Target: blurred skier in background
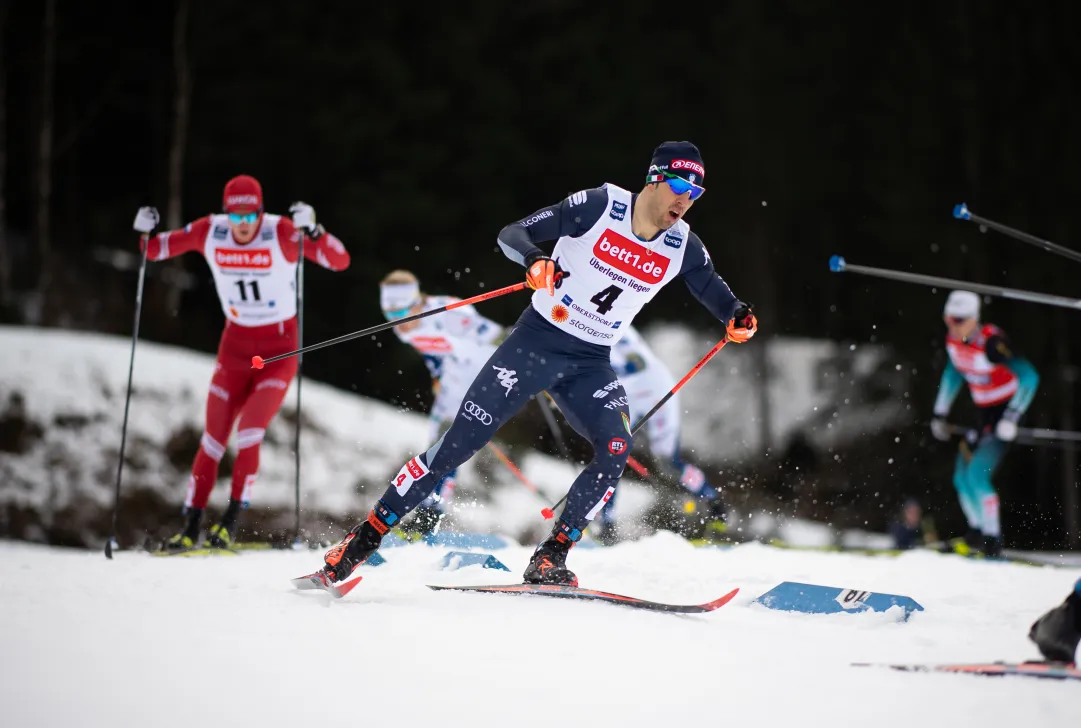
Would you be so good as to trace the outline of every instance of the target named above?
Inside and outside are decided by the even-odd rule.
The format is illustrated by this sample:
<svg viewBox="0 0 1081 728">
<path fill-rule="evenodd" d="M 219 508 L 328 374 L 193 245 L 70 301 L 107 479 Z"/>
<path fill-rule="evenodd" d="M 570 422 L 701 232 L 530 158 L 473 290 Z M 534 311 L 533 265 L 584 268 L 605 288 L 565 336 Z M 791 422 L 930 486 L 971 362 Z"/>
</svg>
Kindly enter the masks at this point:
<svg viewBox="0 0 1081 728">
<path fill-rule="evenodd" d="M 1017 436 L 1018 422 L 1031 404 L 1039 384 L 1039 375 L 1029 361 L 1016 353 L 1004 332 L 994 325 L 980 322 L 980 297 L 974 292 L 955 290 L 950 293 L 944 308 L 944 321 L 947 328 L 946 345 L 949 359 L 940 381 L 931 427 L 934 436 L 941 441 L 949 441 L 951 430 L 946 418 L 963 384 L 967 383 L 971 397 L 979 412 L 978 429 L 962 440 L 955 464 L 953 482 L 968 524 L 968 532 L 963 540 L 956 540 L 953 547 L 960 553 L 999 556 L 1002 546 L 999 498 L 992 483 L 992 477 L 1008 447 Z"/>
<path fill-rule="evenodd" d="M 395 326 L 394 332 L 401 341 L 413 347 L 422 357 L 432 377 L 433 401 L 429 415 L 429 442 L 436 442 L 451 425 L 471 384 L 506 334 L 502 326 L 482 316 L 470 305 L 448 312 Z M 394 270 L 380 282 L 380 303 L 386 320 L 393 320 L 446 306 L 461 299 L 450 296 L 434 296 L 421 291 L 417 277 L 409 270 Z M 455 487 L 457 466 L 445 473 L 433 491 L 416 509 L 411 520 L 401 527 L 407 535 L 424 535 L 435 532 L 444 517 Z M 488 416 L 483 412 L 474 412 L 480 419 Z"/>
</svg>

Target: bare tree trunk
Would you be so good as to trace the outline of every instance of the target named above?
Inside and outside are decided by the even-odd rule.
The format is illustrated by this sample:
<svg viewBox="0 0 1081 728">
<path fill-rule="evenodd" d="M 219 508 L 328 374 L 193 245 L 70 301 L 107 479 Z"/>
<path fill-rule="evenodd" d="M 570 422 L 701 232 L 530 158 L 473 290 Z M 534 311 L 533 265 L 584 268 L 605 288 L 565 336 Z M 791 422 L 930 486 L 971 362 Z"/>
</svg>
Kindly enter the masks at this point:
<svg viewBox="0 0 1081 728">
<path fill-rule="evenodd" d="M 187 33 L 190 4 L 188 0 L 178 0 L 173 35 L 174 67 L 173 129 L 169 160 L 169 187 L 166 223 L 169 230 L 181 227 L 183 170 L 190 105 L 191 79 L 187 51 Z"/>
<path fill-rule="evenodd" d="M 169 157 L 168 182 L 168 196 L 165 220 L 167 229 L 177 229 L 182 225 L 183 201 L 183 173 L 190 108 L 191 78 L 188 56 L 187 38 L 190 12 L 190 0 L 178 0 L 174 22 L 173 44 L 174 62 L 173 126 Z M 168 311 L 175 314 L 179 308 L 182 289 L 179 285 L 171 285 L 168 289 L 166 305 Z M 179 273 L 183 265 L 179 260 L 172 260 L 166 265 Z"/>
<path fill-rule="evenodd" d="M 9 7 L 9 0 L 1 0 L 0 5 L 0 310 L 5 309 L 12 299 L 11 284 L 11 256 L 6 238 L 6 201 L 4 184 L 6 177 L 6 87 L 7 73 L 3 40 L 6 34 L 7 19 Z"/>
<path fill-rule="evenodd" d="M 53 90 L 55 70 L 56 32 L 56 0 L 45 0 L 43 30 L 43 43 L 41 85 L 41 122 L 39 132 L 37 171 L 36 229 L 40 268 L 36 293 L 36 309 L 31 315 L 34 323 L 41 323 L 46 292 L 50 282 L 51 262 L 50 217 L 51 209 L 54 111 Z"/>
</svg>

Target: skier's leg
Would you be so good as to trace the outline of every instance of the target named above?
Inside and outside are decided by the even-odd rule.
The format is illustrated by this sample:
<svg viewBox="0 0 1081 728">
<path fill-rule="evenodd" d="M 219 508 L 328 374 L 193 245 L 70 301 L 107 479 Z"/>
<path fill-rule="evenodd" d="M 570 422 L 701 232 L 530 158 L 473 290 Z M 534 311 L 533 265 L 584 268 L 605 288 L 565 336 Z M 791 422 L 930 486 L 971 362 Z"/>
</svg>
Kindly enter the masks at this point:
<svg viewBox="0 0 1081 728">
<path fill-rule="evenodd" d="M 970 531 L 976 531 L 980 530 L 979 506 L 974 502 L 969 485 L 969 464 L 973 454 L 966 441 L 962 441 L 959 447 L 959 451 L 955 461 L 953 476 L 953 483 L 958 496 L 959 502 Z"/>
<path fill-rule="evenodd" d="M 168 540 L 167 546 L 171 548 L 190 548 L 198 538 L 203 514 L 218 475 L 220 461 L 224 454 L 231 430 L 247 393 L 250 378 L 247 373 L 224 367 L 219 356 L 209 388 L 205 412 L 205 428 L 192 466 L 184 508 L 187 521 L 185 529 Z"/>
<path fill-rule="evenodd" d="M 609 362 L 598 360 L 583 365 L 563 382 L 549 390 L 564 411 L 570 411 L 586 430 L 595 450 L 593 459 L 574 481 L 568 494 L 566 504 L 550 536 L 540 544 L 524 574 L 527 582 L 577 584 L 577 577 L 565 567 L 567 552 L 582 537 L 582 532 L 599 513 L 615 492 L 633 443 L 626 395 Z M 594 392 L 616 383 L 608 398 L 594 398 Z"/>
<path fill-rule="evenodd" d="M 997 556 L 1001 550 L 1002 537 L 999 508 L 999 498 L 991 481 L 1006 450 L 1006 444 L 989 433 L 982 438 L 968 465 L 968 480 L 973 506 L 978 510 L 979 526 L 984 538 L 983 549 L 987 555 Z"/>
<path fill-rule="evenodd" d="M 547 387 L 558 378 L 565 365 L 565 359 L 557 352 L 544 351 L 545 333 L 520 325 L 507 337 L 481 369 L 468 390 L 450 428 L 424 452 L 410 459 L 401 469 L 365 521 L 353 529 L 339 545 L 325 555 L 324 575 L 334 580 L 342 579 L 374 552 L 386 532 L 428 497 L 440 479 L 466 461 L 490 441 L 500 426 L 520 410 L 532 395 Z M 563 333 L 553 329 L 547 336 L 566 337 Z"/>
<path fill-rule="evenodd" d="M 454 491 L 457 468 L 454 468 L 440 478 L 432 493 L 412 512 L 412 519 L 402 525 L 403 535 L 412 538 L 435 533 L 447 512 L 447 507 Z M 438 396 L 429 418 L 429 442 L 433 442 L 442 437 L 452 424 L 457 409 L 448 411 Z"/>
<path fill-rule="evenodd" d="M 253 487 L 258 475 L 261 444 L 264 438 L 266 429 L 281 407 L 290 385 L 298 370 L 298 361 L 295 357 L 275 362 L 256 372 L 253 378 L 251 390 L 241 407 L 237 429 L 237 456 L 233 468 L 230 502 L 220 522 L 211 528 L 208 544 L 218 547 L 226 547 L 230 545 L 236 532 L 236 523 L 240 510 L 249 507 Z"/>
</svg>

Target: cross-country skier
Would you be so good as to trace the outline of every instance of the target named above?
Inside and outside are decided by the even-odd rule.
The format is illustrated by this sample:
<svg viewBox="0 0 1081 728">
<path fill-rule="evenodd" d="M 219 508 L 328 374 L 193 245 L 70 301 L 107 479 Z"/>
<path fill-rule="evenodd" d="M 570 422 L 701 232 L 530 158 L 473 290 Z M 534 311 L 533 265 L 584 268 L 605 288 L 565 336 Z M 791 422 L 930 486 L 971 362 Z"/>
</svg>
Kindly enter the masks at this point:
<svg viewBox="0 0 1081 728">
<path fill-rule="evenodd" d="M 470 386 L 482 367 L 495 351 L 496 345 L 505 335 L 503 327 L 479 314 L 472 306 L 464 306 L 447 313 L 401 324 L 393 329 L 397 337 L 420 353 L 432 376 L 434 400 L 429 415 L 430 441 L 435 441 L 450 427 Z M 392 320 L 446 306 L 461 299 L 450 296 L 433 296 L 422 292 L 417 277 L 408 270 L 394 270 L 380 282 L 380 301 L 385 318 Z M 456 468 L 451 468 L 441 479 L 430 496 L 416 509 L 408 526 L 403 526 L 407 532 L 425 534 L 434 532 L 444 516 L 455 486 Z M 483 419 L 486 414 L 475 410 L 470 413 Z"/>
<path fill-rule="evenodd" d="M 1029 637 L 1038 647 L 1046 660 L 1073 663 L 1081 668 L 1081 578 L 1062 604 L 1047 612 L 1034 622 L 1030 629 Z"/>
<path fill-rule="evenodd" d="M 332 271 L 347 269 L 351 258 L 340 241 L 317 223 L 314 208 L 300 201 L 291 205 L 292 219 L 264 212 L 261 184 L 251 176 L 241 175 L 229 180 L 223 191 L 223 213 L 205 216 L 178 230 L 163 232 L 148 238 L 147 258 L 156 262 L 194 251 L 206 257 L 226 319 L 207 399 L 205 429 L 192 466 L 185 506 L 186 526 L 164 544 L 167 550 L 191 549 L 199 538 L 202 518 L 232 429 L 237 424 L 237 454 L 233 469 L 230 502 L 220 522 L 209 529 L 207 545 L 220 548 L 228 547 L 234 538 L 239 511 L 248 506 L 259 465 L 259 452 L 266 428 L 278 411 L 298 368 L 297 358 L 287 358 L 253 370 L 251 357 L 283 354 L 298 349 L 296 294 L 295 288 L 300 236 L 305 234 L 304 257 Z M 160 220 L 156 208 L 145 207 L 138 210 L 135 229 L 149 234 Z"/>
<path fill-rule="evenodd" d="M 1019 420 L 1031 404 L 1039 383 L 1039 375 L 1031 364 L 1015 352 L 1005 333 L 992 324 L 980 322 L 980 297 L 972 292 L 958 290 L 950 292 L 944 310 L 944 320 L 947 327 L 946 347 L 949 359 L 941 378 L 931 423 L 932 434 L 939 440 L 948 441 L 951 432 L 945 419 L 965 381 L 971 396 L 979 411 L 979 428 L 972 442 L 963 438 L 955 464 L 953 482 L 969 527 L 964 543 L 956 547 L 963 552 L 980 552 L 989 556 L 999 556 L 1002 546 L 999 499 L 992 483 L 992 477 L 1010 442 L 1016 438 Z"/>
<path fill-rule="evenodd" d="M 725 506 L 719 492 L 710 485 L 701 469 L 682 460 L 679 452 L 681 412 L 680 396 L 677 392 L 667 403 L 646 422 L 645 429 L 654 463 L 670 479 L 679 483 L 694 496 L 695 512 L 701 512 L 706 522 L 707 530 L 724 531 Z M 612 346 L 611 364 L 626 392 L 632 424 L 636 423 L 675 386 L 676 380 L 634 327 L 628 326 L 622 338 Z M 600 532 L 597 538 L 605 543 L 614 543 L 618 538 L 614 511 L 615 493 L 599 514 Z M 606 407 L 618 408 L 620 401 L 598 391 L 594 396 L 601 395 L 601 404 Z"/>
<path fill-rule="evenodd" d="M 616 399 L 627 396 L 610 364 L 611 349 L 641 309 L 665 285 L 680 277 L 692 293 L 726 328 L 730 341 L 746 342 L 758 327 L 750 306 L 739 301 L 715 270 L 706 249 L 682 217 L 703 193 L 704 167 L 698 148 L 687 142 L 665 142 L 654 151 L 644 187 L 637 195 L 611 184 L 578 192 L 502 229 L 497 240 L 506 257 L 525 266 L 528 286 L 534 290 L 531 302 L 471 386 L 451 428 L 426 451 L 407 461 L 367 518 L 326 554 L 318 577 L 327 585 L 345 578 L 377 549 L 385 532 L 428 497 L 442 476 L 471 457 L 492 438 L 497 429 L 542 390 L 547 390 L 561 408 L 586 427 L 594 448 L 594 458 L 571 486 L 565 506 L 550 536 L 538 546 L 523 576 L 528 583 L 577 584 L 577 578 L 565 565 L 567 554 L 616 489 L 632 444 L 628 406 L 608 409 L 592 394 L 605 389 Z M 537 244 L 557 240 L 551 256 Z"/>
</svg>

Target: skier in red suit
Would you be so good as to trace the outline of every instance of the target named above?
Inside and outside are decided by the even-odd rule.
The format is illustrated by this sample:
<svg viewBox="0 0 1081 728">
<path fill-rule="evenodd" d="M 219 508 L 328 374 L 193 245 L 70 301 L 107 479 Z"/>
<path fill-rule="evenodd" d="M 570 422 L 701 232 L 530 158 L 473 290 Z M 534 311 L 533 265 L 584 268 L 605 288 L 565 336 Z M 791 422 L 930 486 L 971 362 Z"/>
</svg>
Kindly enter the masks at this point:
<svg viewBox="0 0 1081 728">
<path fill-rule="evenodd" d="M 305 235 L 304 257 L 335 272 L 347 269 L 351 258 L 341 242 L 316 222 L 313 207 L 301 202 L 291 205 L 292 218 L 264 213 L 262 188 L 255 178 L 244 175 L 231 179 L 224 188 L 223 213 L 205 216 L 178 230 L 162 232 L 147 238 L 147 258 L 157 262 L 189 252 L 202 253 L 210 267 L 226 320 L 209 389 L 205 428 L 192 467 L 184 512 L 188 518 L 184 529 L 166 541 L 166 550 L 192 549 L 199 539 L 203 514 L 218 474 L 218 467 L 235 424 L 237 431 L 237 450 L 229 504 L 220 522 L 209 529 L 206 545 L 219 548 L 231 546 L 240 509 L 247 507 L 258 471 L 260 446 L 267 426 L 277 413 L 299 365 L 293 356 L 253 370 L 252 356 L 270 357 L 299 349 L 295 285 L 301 235 Z M 144 207 L 137 212 L 135 228 L 149 235 L 160 219 L 156 208 Z"/>
</svg>

